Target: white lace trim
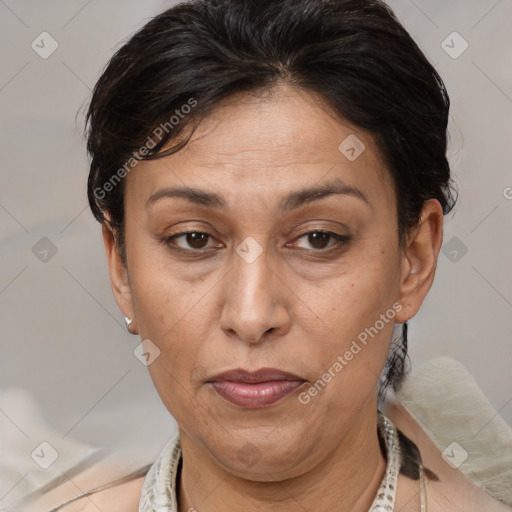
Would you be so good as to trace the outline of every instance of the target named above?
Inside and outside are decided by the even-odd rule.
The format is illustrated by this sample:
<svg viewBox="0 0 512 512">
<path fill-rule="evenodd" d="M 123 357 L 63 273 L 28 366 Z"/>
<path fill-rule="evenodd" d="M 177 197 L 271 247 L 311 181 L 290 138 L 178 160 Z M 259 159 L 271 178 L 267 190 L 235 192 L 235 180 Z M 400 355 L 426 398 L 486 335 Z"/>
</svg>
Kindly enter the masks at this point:
<svg viewBox="0 0 512 512">
<path fill-rule="evenodd" d="M 178 508 L 177 506 L 176 483 L 178 466 L 181 458 L 181 446 L 178 432 L 167 444 L 158 458 L 147 473 L 144 483 L 139 504 L 139 512 L 177 512 Z"/>
<path fill-rule="evenodd" d="M 387 459 L 386 471 L 376 496 L 368 512 L 390 512 L 394 510 L 398 478 L 402 457 L 397 431 L 394 425 L 383 415 L 379 412 L 378 419 L 380 432 L 383 434 L 386 447 Z"/>
</svg>

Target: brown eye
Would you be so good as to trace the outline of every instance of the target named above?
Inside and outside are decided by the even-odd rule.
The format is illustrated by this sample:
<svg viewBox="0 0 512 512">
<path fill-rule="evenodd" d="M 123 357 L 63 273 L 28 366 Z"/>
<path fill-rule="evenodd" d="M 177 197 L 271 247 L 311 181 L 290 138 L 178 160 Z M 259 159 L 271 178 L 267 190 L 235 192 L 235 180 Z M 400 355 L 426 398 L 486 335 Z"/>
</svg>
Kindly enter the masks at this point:
<svg viewBox="0 0 512 512">
<path fill-rule="evenodd" d="M 308 242 L 316 249 L 323 249 L 327 247 L 329 240 L 333 237 L 329 234 L 324 232 L 313 232 L 308 234 Z"/>
<path fill-rule="evenodd" d="M 212 235 L 206 232 L 194 231 L 188 231 L 186 232 L 178 233 L 172 236 L 162 239 L 161 242 L 174 249 L 192 252 L 204 250 L 212 248 L 213 247 L 208 247 L 208 243 L 213 237 Z"/>
<path fill-rule="evenodd" d="M 298 241 L 305 240 L 310 247 L 301 247 L 305 249 L 310 249 L 321 251 L 336 246 L 341 246 L 350 241 L 350 236 L 342 235 L 332 232 L 315 230 L 304 234 L 297 239 Z M 300 242 L 293 245 L 298 245 L 300 248 Z"/>
<path fill-rule="evenodd" d="M 200 249 L 204 248 L 208 241 L 209 236 L 207 233 L 193 232 L 185 234 L 185 239 L 189 246 L 196 249 Z"/>
</svg>

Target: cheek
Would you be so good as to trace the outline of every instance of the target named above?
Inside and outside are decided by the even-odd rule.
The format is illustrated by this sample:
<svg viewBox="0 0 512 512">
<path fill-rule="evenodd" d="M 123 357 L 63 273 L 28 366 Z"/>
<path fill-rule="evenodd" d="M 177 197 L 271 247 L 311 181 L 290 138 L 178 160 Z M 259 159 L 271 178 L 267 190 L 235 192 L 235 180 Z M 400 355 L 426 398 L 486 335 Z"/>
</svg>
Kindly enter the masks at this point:
<svg viewBox="0 0 512 512">
<path fill-rule="evenodd" d="M 398 252 L 394 254 L 378 247 L 374 250 L 369 250 L 350 266 L 347 266 L 344 274 L 324 283 L 323 293 L 315 293 L 313 309 L 319 312 L 321 320 L 317 325 L 324 324 L 324 341 L 316 349 L 316 357 L 311 358 L 318 363 L 317 372 L 322 381 L 329 380 L 334 373 L 336 383 L 330 387 L 337 397 L 330 397 L 337 401 L 344 401 L 347 395 L 341 392 L 345 387 L 353 390 L 351 401 L 355 400 L 358 395 L 366 395 L 376 384 L 384 365 L 389 348 L 396 316 L 399 277 Z M 314 325 L 309 329 L 313 332 Z"/>
<path fill-rule="evenodd" d="M 183 282 L 169 266 L 169 263 L 150 255 L 142 253 L 133 257 L 133 270 L 130 281 L 135 312 L 141 336 L 158 339 L 163 339 L 182 329 L 185 323 L 192 328 L 196 325 L 193 320 L 201 318 L 201 310 L 204 306 L 204 300 L 201 286 L 197 283 Z"/>
<path fill-rule="evenodd" d="M 181 385 L 187 387 L 189 383 L 185 380 L 194 364 L 195 355 L 199 349 L 202 340 L 207 338 L 207 329 L 213 324 L 209 320 L 211 313 L 211 298 L 200 285 L 181 281 L 166 265 L 149 257 L 145 258 L 134 253 L 132 259 L 133 269 L 130 281 L 135 315 L 141 339 L 149 339 L 159 348 L 160 354 L 157 360 L 148 368 L 157 388 L 161 387 L 162 391 L 172 393 Z"/>
<path fill-rule="evenodd" d="M 343 331 L 352 330 L 351 335 L 358 335 L 353 329 L 361 330 L 374 324 L 381 314 L 391 308 L 399 294 L 399 285 L 400 269 L 398 252 L 378 246 L 365 248 L 353 255 L 344 267 L 344 273 L 324 281 L 321 292 L 316 294 L 316 307 L 323 312 L 323 316 L 327 323 L 332 326 L 334 331 Z"/>
<path fill-rule="evenodd" d="M 196 410 L 195 389 L 197 385 L 193 380 L 194 371 L 197 365 L 197 359 L 202 343 L 208 336 L 207 329 L 211 323 L 206 320 L 205 308 L 207 297 L 198 303 L 195 293 L 182 291 L 179 287 L 168 285 L 160 279 L 154 288 L 150 282 L 144 292 L 139 294 L 140 306 L 136 312 L 141 318 L 140 334 L 143 339 L 150 338 L 160 351 L 159 357 L 148 367 L 152 381 L 162 401 L 174 418 L 186 425 L 188 416 L 195 417 L 202 411 Z M 155 289 L 155 293 L 150 292 Z"/>
</svg>

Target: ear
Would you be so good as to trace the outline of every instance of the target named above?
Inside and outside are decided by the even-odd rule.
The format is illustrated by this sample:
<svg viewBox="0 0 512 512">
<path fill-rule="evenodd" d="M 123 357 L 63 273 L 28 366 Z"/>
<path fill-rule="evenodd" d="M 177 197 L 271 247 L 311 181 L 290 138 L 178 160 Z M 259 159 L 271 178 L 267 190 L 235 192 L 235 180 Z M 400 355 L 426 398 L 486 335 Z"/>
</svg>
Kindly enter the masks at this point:
<svg viewBox="0 0 512 512">
<path fill-rule="evenodd" d="M 423 205 L 418 226 L 413 229 L 407 238 L 402 258 L 400 292 L 400 302 L 402 309 L 395 317 L 397 323 L 402 323 L 413 317 L 418 311 L 432 285 L 436 269 L 438 256 L 443 240 L 443 210 L 438 200 L 430 199 Z"/>
<path fill-rule="evenodd" d="M 138 334 L 136 323 L 134 316 L 134 311 L 130 287 L 128 277 L 128 272 L 120 257 L 118 249 L 111 229 L 105 221 L 102 225 L 102 232 L 105 248 L 111 283 L 114 297 L 119 308 L 124 316 L 130 318 L 132 322 L 129 327 L 130 334 Z"/>
</svg>

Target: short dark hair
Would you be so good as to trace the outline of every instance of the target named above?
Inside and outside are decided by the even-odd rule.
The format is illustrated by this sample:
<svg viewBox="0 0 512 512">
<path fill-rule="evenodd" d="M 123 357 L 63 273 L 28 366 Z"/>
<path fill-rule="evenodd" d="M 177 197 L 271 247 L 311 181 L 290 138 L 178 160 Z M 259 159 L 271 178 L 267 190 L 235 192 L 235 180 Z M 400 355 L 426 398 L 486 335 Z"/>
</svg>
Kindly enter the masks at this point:
<svg viewBox="0 0 512 512">
<path fill-rule="evenodd" d="M 206 116 L 222 100 L 234 94 L 269 88 L 281 82 L 319 94 L 344 118 L 373 134 L 393 178 L 398 204 L 398 228 L 402 239 L 407 230 L 417 223 L 423 203 L 430 198 L 438 199 L 447 214 L 454 204 L 446 155 L 449 97 L 441 78 L 387 5 L 378 0 L 193 0 L 172 7 L 151 20 L 122 46 L 112 58 L 95 86 L 87 114 L 87 148 L 91 158 L 88 186 L 88 199 L 95 219 L 105 222 L 104 211 L 108 212 L 125 263 L 123 185 L 116 186 L 126 172 L 119 172 L 127 162 L 160 157 L 179 150 L 187 140 L 166 151 L 161 150 L 177 139 L 182 132 Z M 167 129 L 150 150 L 148 140 L 161 125 Z M 196 105 L 184 117 L 182 109 L 191 103 Z M 172 124 L 171 116 L 180 120 Z M 148 154 L 139 153 L 144 146 Z"/>
<path fill-rule="evenodd" d="M 174 6 L 153 18 L 127 41 L 110 60 L 95 87 L 86 117 L 88 148 L 91 159 L 88 187 L 89 202 L 95 219 L 110 224 L 125 265 L 124 226 L 124 176 L 138 160 L 157 158 L 173 153 L 185 146 L 199 123 L 223 100 L 240 93 L 258 93 L 283 83 L 318 95 L 343 118 L 373 135 L 385 161 L 396 191 L 399 240 L 401 244 L 407 232 L 418 223 L 422 207 L 431 197 L 439 201 L 446 215 L 455 204 L 446 152 L 450 101 L 443 81 L 389 7 L 380 0 L 192 0 Z M 386 371 L 381 393 L 388 383 L 397 384 L 402 376 L 407 346 L 406 335 L 402 345 L 403 351 Z"/>
</svg>

